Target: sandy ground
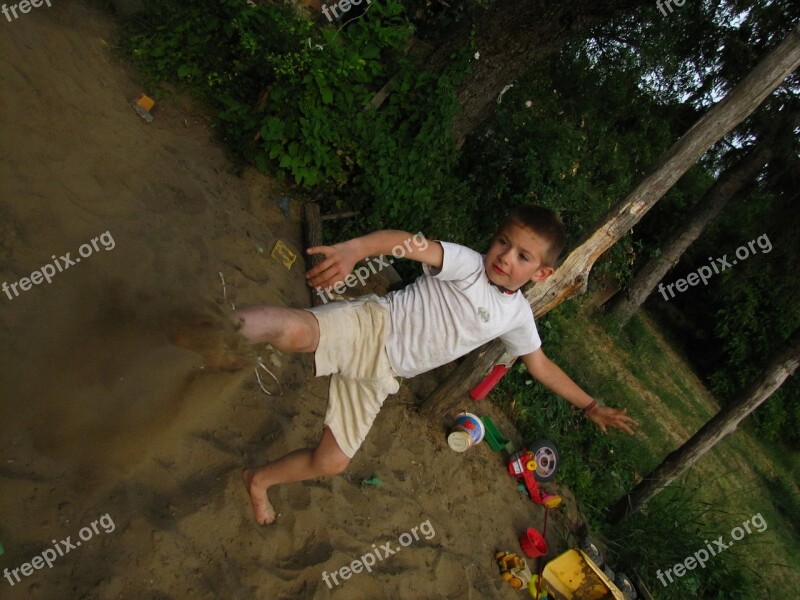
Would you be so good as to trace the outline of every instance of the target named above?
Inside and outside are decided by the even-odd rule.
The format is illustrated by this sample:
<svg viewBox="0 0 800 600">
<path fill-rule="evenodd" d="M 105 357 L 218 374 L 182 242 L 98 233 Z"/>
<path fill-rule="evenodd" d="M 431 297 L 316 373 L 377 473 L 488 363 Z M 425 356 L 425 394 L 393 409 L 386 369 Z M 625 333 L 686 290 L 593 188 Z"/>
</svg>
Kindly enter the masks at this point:
<svg viewBox="0 0 800 600">
<path fill-rule="evenodd" d="M 282 486 L 270 492 L 279 516 L 276 526 L 255 526 L 240 470 L 318 441 L 326 402 L 327 380 L 314 378 L 309 355 L 288 356 L 255 347 L 282 383 L 283 395 L 267 396 L 259 389 L 251 368 L 233 373 L 206 370 L 197 355 L 170 345 L 165 332 L 176 314 L 221 314 L 231 302 L 309 306 L 310 298 L 300 261 L 289 270 L 268 255 L 278 239 L 301 252 L 300 203 L 294 198 L 286 215 L 276 201 L 285 192 L 257 173 L 234 176 L 200 109 L 176 97 L 159 105 L 154 124 L 145 125 L 128 103 L 142 91 L 136 76 L 110 55 L 115 27 L 110 17 L 73 1 L 31 11 L 12 23 L 1 21 L 0 52 L 0 280 L 11 284 L 70 253 L 74 264 L 26 291 L 1 293 L 0 460 L 0 569 L 14 570 L 43 552 L 65 552 L 13 585 L 0 578 L 1 598 L 143 598 L 157 600 L 189 598 L 509 598 L 522 596 L 501 582 L 492 556 L 497 548 L 519 552 L 518 537 L 527 526 L 541 527 L 544 510 L 520 496 L 500 457 L 484 445 L 461 455 L 447 449 L 443 424 L 421 420 L 414 406 L 436 384 L 433 377 L 413 381 L 387 402 L 367 440 L 344 475 Z M 321 578 L 388 541 L 396 548 L 398 537 L 427 521 L 432 532 L 332 589 Z M 551 556 L 574 541 L 566 524 L 577 520 L 567 507 L 550 524 Z M 383 480 L 380 487 L 364 487 L 359 482 L 374 475 Z M 225 276 L 227 300 L 218 273 Z M 494 412 L 487 403 L 478 412 Z"/>
</svg>

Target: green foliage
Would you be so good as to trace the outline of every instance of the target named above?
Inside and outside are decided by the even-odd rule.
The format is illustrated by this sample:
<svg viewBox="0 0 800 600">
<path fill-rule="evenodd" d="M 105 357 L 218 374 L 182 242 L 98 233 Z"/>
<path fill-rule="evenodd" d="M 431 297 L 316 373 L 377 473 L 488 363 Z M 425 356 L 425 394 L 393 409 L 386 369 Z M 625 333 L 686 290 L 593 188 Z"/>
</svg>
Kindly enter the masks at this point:
<svg viewBox="0 0 800 600">
<path fill-rule="evenodd" d="M 403 49 L 413 32 L 400 3 L 389 1 L 371 4 L 367 12 L 338 31 L 332 26 L 318 26 L 284 6 L 264 4 L 251 7 L 243 0 L 227 0 L 215 3 L 188 0 L 175 4 L 152 4 L 146 18 L 129 24 L 124 45 L 137 64 L 156 79 L 182 84 L 216 108 L 220 135 L 235 155 L 266 173 L 286 175 L 305 188 L 325 188 L 327 208 L 347 208 L 362 213 L 362 227 L 399 226 L 423 229 L 437 235 L 463 236 L 468 227 L 456 201 L 467 194 L 463 185 L 451 175 L 456 153 L 448 131 L 457 107 L 454 90 L 466 72 L 469 48 L 453 61 L 453 68 L 438 77 L 423 71 L 415 62 L 402 58 Z M 392 94 L 378 111 L 367 104 L 389 80 Z"/>
<path fill-rule="evenodd" d="M 480 207 L 492 207 L 491 222 L 495 225 L 511 206 L 525 202 L 540 204 L 559 211 L 573 242 L 592 228 L 604 213 L 628 194 L 649 165 L 672 140 L 667 122 L 659 116 L 654 105 L 637 89 L 637 81 L 624 73 L 593 69 L 587 56 L 565 52 L 561 57 L 534 67 L 526 78 L 507 90 L 486 129 L 465 145 L 460 174 L 467 180 Z M 622 279 L 628 276 L 633 248 L 629 237 L 609 251 L 609 255 L 594 271 Z"/>
<path fill-rule="evenodd" d="M 417 28 L 417 35 L 422 39 L 436 39 L 444 36 L 451 32 L 453 28 L 468 20 L 472 22 L 481 18 L 481 11 L 491 10 L 493 4 L 497 5 L 497 0 L 465 0 L 455 3 L 444 0 L 402 0 L 409 15 L 413 15 L 413 20 Z"/>
</svg>

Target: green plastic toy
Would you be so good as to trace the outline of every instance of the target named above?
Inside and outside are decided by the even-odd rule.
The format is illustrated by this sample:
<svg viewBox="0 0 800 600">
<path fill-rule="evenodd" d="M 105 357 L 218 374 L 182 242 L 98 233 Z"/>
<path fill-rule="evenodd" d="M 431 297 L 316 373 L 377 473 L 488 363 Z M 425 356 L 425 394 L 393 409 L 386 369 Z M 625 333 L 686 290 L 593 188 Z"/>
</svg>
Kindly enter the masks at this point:
<svg viewBox="0 0 800 600">
<path fill-rule="evenodd" d="M 511 442 L 502 435 L 489 416 L 482 416 L 481 419 L 485 427 L 485 439 L 492 450 L 497 452 L 503 450 L 510 452 L 512 451 Z"/>
</svg>

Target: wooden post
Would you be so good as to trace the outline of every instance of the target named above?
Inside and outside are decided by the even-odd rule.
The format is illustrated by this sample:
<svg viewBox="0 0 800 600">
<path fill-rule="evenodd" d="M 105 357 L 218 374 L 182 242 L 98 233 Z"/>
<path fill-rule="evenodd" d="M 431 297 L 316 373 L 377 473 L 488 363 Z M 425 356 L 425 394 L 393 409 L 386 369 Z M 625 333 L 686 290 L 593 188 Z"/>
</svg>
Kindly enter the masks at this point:
<svg viewBox="0 0 800 600">
<path fill-rule="evenodd" d="M 305 248 L 323 245 L 322 234 L 322 223 L 319 205 L 313 202 L 308 202 L 304 204 L 304 234 Z M 309 255 L 304 252 L 307 268 L 309 269 L 323 261 L 323 256 L 318 254 L 314 255 Z M 312 306 L 319 306 L 324 302 L 313 288 L 311 291 L 311 298 Z"/>
</svg>

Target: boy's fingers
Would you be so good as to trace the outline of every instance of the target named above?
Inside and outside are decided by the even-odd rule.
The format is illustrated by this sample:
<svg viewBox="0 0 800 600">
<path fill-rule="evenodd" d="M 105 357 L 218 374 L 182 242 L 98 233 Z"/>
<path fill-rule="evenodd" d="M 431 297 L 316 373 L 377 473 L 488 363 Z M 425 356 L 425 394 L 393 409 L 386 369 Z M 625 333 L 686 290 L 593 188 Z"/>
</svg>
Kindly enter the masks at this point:
<svg viewBox="0 0 800 600">
<path fill-rule="evenodd" d="M 327 288 L 345 280 L 348 274 L 347 272 L 342 269 L 340 265 L 336 264 L 333 264 L 322 273 L 309 280 L 309 284 Z"/>
<path fill-rule="evenodd" d="M 319 272 L 311 275 L 308 279 L 309 284 L 317 286 L 326 287 L 326 284 L 331 283 L 335 283 L 341 279 L 338 276 L 338 271 L 335 264 L 329 264 L 329 265 L 322 267 Z"/>
<path fill-rule="evenodd" d="M 615 426 L 625 431 L 631 435 L 635 435 L 635 433 L 628 424 L 637 425 L 639 424 L 628 416 L 620 415 L 615 424 Z"/>
<path fill-rule="evenodd" d="M 331 259 L 326 258 L 318 264 L 313 267 L 307 271 L 306 275 L 308 279 L 319 275 L 324 272 L 330 267 L 332 263 Z"/>
<path fill-rule="evenodd" d="M 310 279 L 317 277 L 324 277 L 327 272 L 332 268 L 336 269 L 337 262 L 334 258 L 328 257 L 323 260 L 317 265 L 308 270 L 306 274 L 307 278 Z"/>
</svg>

